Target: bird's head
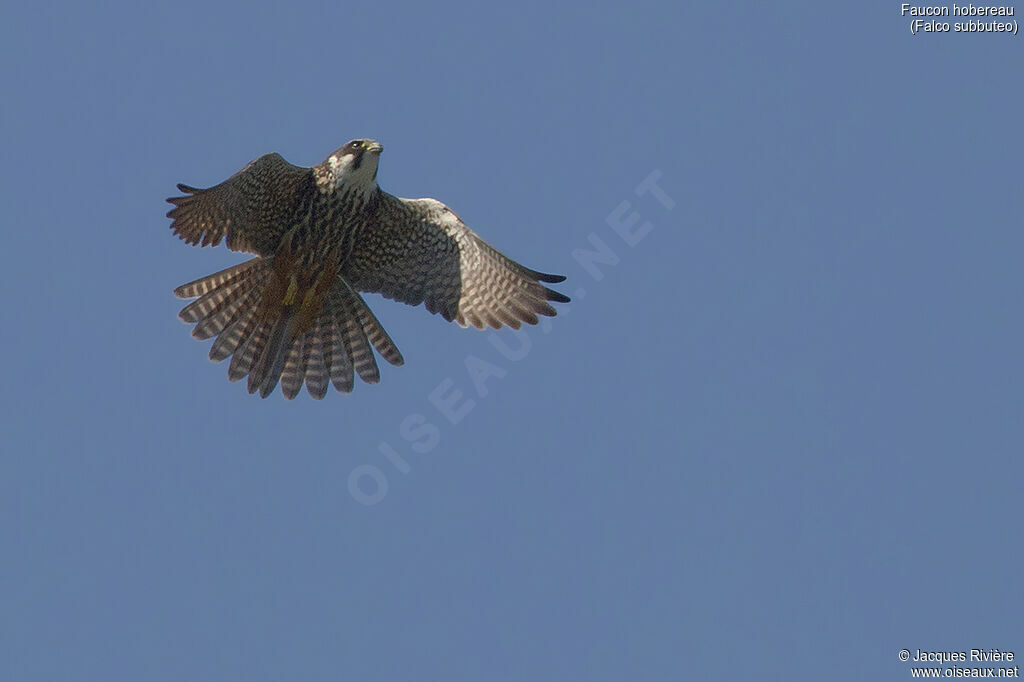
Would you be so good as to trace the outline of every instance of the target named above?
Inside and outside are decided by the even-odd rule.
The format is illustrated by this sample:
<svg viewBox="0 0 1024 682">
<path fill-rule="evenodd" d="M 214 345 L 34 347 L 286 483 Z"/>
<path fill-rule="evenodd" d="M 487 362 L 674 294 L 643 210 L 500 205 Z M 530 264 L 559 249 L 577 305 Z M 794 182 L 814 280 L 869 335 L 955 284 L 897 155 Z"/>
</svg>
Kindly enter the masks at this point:
<svg viewBox="0 0 1024 682">
<path fill-rule="evenodd" d="M 376 178 L 380 155 L 383 149 L 382 144 L 370 139 L 356 139 L 339 148 L 320 164 L 318 179 L 329 191 L 336 191 L 340 189 L 361 189 L 367 193 L 377 187 Z"/>
</svg>

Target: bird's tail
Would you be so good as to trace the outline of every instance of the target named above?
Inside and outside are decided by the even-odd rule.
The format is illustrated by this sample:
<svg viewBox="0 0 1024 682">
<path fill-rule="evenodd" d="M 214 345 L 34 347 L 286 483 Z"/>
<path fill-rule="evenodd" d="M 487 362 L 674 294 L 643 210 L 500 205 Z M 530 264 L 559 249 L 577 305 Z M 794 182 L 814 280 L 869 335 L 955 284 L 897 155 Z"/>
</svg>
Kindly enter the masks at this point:
<svg viewBox="0 0 1024 682">
<path fill-rule="evenodd" d="M 379 369 L 373 354 L 373 347 L 391 364 L 401 365 L 404 361 L 398 349 L 358 293 L 329 267 L 315 277 L 295 277 L 293 264 L 268 258 L 256 258 L 176 288 L 175 293 L 180 298 L 198 298 L 178 313 L 183 322 L 196 323 L 192 333 L 196 339 L 216 338 L 210 350 L 210 360 L 221 361 L 232 355 L 228 373 L 229 380 L 236 381 L 248 376 L 248 392 L 267 397 L 280 380 L 283 394 L 290 399 L 296 396 L 304 381 L 310 396 L 322 399 L 331 383 L 341 392 L 351 392 L 355 373 L 367 383 L 379 382 Z"/>
</svg>

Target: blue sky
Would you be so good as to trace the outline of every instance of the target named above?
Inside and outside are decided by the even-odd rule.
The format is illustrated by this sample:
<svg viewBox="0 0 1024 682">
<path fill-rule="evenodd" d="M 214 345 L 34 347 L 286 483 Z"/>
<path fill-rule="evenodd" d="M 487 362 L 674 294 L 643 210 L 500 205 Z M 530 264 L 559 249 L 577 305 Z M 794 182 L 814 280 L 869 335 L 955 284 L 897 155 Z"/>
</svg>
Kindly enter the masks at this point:
<svg viewBox="0 0 1024 682">
<path fill-rule="evenodd" d="M 0 546 L 0 678 L 7 680 L 561 680 L 908 679 L 898 650 L 1024 649 L 1021 619 L 1022 323 L 1019 38 L 1009 35 L 912 35 L 897 2 L 846 8 L 822 3 L 440 6 L 427 4 L 203 3 L 12 5 L 0 29 L 4 294 Z M 382 366 L 382 383 L 317 400 L 250 397 L 177 319 L 173 287 L 242 260 L 241 253 L 188 247 L 172 236 L 164 214 L 177 182 L 209 187 L 267 151 L 310 166 L 350 139 L 366 135 L 384 142 L 379 181 L 392 194 L 441 198 L 490 243 L 532 268 L 569 276 L 559 289 L 575 297 L 549 325 L 517 334 L 464 330 L 424 311 L 368 295 L 368 301 L 407 359 L 405 367 Z M 448 400 L 462 413 L 456 424 L 436 404 Z M 636 190 L 652 177 L 659 192 Z"/>
</svg>

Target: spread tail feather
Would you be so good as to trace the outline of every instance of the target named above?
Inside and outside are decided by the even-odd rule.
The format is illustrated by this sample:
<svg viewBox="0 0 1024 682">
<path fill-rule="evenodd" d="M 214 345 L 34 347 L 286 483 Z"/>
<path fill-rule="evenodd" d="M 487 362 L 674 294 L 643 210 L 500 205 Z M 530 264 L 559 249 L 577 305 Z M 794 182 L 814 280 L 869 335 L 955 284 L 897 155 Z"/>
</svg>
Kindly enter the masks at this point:
<svg viewBox="0 0 1024 682">
<path fill-rule="evenodd" d="M 197 298 L 179 313 L 183 321 L 196 324 L 192 335 L 200 339 L 215 337 L 210 353 L 211 360 L 221 361 L 231 356 L 228 379 L 236 382 L 248 375 L 248 391 L 268 397 L 280 380 L 285 398 L 294 399 L 304 382 L 312 398 L 322 399 L 332 383 L 339 392 L 351 392 L 356 373 L 366 383 L 376 383 L 380 378 L 373 349 L 392 365 L 402 365 L 404 361 L 400 352 L 360 295 L 340 276 L 330 287 L 319 309 L 311 315 L 301 313 L 301 304 L 295 303 L 277 308 L 274 315 L 265 316 L 264 297 L 270 288 L 273 263 L 271 258 L 256 258 L 176 288 L 175 294 L 182 298 Z"/>
<path fill-rule="evenodd" d="M 273 390 L 277 384 L 284 368 L 286 358 L 294 343 L 297 320 L 296 314 L 298 309 L 297 305 L 284 306 L 279 318 L 274 322 L 258 360 L 249 372 L 248 389 L 249 393 L 254 393 L 258 390 L 262 398 L 266 398 Z"/>
</svg>

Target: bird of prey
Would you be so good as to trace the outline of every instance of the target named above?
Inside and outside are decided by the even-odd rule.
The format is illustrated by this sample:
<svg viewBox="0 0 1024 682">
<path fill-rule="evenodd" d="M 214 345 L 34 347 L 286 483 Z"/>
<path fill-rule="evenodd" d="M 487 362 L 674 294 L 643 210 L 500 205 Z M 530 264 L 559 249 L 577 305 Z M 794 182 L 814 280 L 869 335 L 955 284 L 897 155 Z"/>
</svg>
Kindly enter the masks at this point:
<svg viewBox="0 0 1024 682">
<path fill-rule="evenodd" d="M 355 373 L 366 383 L 379 382 L 379 371 L 371 346 L 392 365 L 403 365 L 402 355 L 358 292 L 373 292 L 414 306 L 424 302 L 426 309 L 464 327 L 518 327 L 557 313 L 549 302 L 568 303 L 569 298 L 541 284 L 562 282 L 565 277 L 533 271 L 504 256 L 467 227 L 453 211 L 436 199 L 400 199 L 379 189 L 376 178 L 382 146 L 372 139 L 351 140 L 313 168 L 294 166 L 275 152 L 260 157 L 221 184 L 204 190 L 178 184 L 185 196 L 169 198 L 172 231 L 188 244 L 217 245 L 225 238 L 228 249 L 255 254 L 255 258 L 178 287 L 174 292 L 179 298 L 196 298 L 178 313 L 183 322 L 196 324 L 191 334 L 198 339 L 216 337 L 208 355 L 216 362 L 232 356 L 227 375 L 232 382 L 248 376 L 248 392 L 268 396 L 280 380 L 285 398 L 295 398 L 304 381 L 310 396 L 321 400 L 332 383 L 339 392 L 351 392 Z"/>
</svg>

